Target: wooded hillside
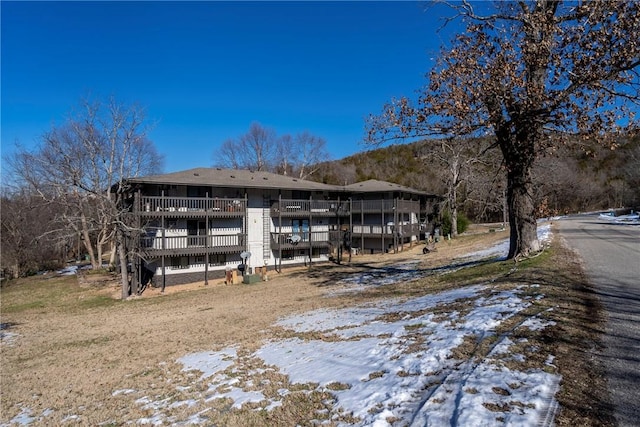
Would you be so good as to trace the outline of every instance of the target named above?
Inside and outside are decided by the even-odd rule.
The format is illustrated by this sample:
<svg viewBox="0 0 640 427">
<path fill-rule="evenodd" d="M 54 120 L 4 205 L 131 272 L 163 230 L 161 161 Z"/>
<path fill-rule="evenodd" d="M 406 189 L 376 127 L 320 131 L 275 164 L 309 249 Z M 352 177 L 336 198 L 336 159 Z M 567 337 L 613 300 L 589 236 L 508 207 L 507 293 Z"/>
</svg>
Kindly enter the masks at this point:
<svg viewBox="0 0 640 427">
<path fill-rule="evenodd" d="M 540 217 L 564 213 L 623 207 L 638 207 L 640 203 L 640 138 L 620 140 L 615 149 L 606 149 L 594 142 L 576 142 L 547 153 L 536 160 L 534 171 L 535 199 Z M 369 179 L 385 180 L 446 197 L 451 177 L 439 141 L 420 141 L 412 143 L 392 145 L 359 153 L 339 160 L 324 162 L 309 179 L 325 183 L 343 185 Z M 463 160 L 472 160 L 462 169 L 461 184 L 458 190 L 458 208 L 474 221 L 501 221 L 505 186 L 498 148 L 490 148 L 482 153 L 463 152 Z"/>
</svg>

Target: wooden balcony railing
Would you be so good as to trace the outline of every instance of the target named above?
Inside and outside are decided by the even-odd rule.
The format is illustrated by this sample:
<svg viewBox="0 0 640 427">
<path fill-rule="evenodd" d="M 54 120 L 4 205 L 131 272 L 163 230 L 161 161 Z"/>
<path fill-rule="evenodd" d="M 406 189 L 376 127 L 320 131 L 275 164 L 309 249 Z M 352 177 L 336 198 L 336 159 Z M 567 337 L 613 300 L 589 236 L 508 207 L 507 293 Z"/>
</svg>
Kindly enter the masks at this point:
<svg viewBox="0 0 640 427">
<path fill-rule="evenodd" d="M 286 248 L 294 248 L 298 247 L 302 248 L 325 246 L 332 242 L 337 242 L 342 239 L 343 233 L 339 231 L 309 231 L 305 232 L 271 232 L 271 249 Z"/>
<path fill-rule="evenodd" d="M 420 230 L 420 224 L 401 224 L 395 227 L 393 224 L 381 225 L 364 225 L 354 224 L 352 230 L 352 236 L 363 235 L 387 235 L 391 236 L 395 233 L 398 233 L 402 236 L 418 235 Z"/>
<path fill-rule="evenodd" d="M 418 201 L 385 199 L 383 200 L 353 200 L 351 203 L 351 212 L 367 212 L 371 213 L 386 212 L 392 212 L 397 209 L 398 212 L 414 212 L 418 213 L 420 210 L 420 205 Z"/>
<path fill-rule="evenodd" d="M 245 235 L 241 233 L 222 235 L 196 236 L 170 236 L 164 238 L 164 243 L 162 236 L 145 236 L 141 237 L 141 249 L 145 251 L 150 252 L 157 250 L 174 251 L 191 249 L 196 248 L 207 248 L 211 249 L 222 248 L 229 248 L 244 247 L 245 240 Z"/>
<path fill-rule="evenodd" d="M 233 198 L 210 198 L 188 197 L 170 197 L 148 196 L 140 197 L 139 212 L 203 212 L 207 211 L 212 213 L 223 212 L 235 212 L 244 213 L 246 210 L 246 203 L 245 199 Z"/>
<path fill-rule="evenodd" d="M 273 203 L 271 207 L 271 217 L 280 215 L 287 216 L 344 216 L 349 214 L 349 201 L 327 200 L 314 200 L 292 199 L 282 199 Z"/>
</svg>

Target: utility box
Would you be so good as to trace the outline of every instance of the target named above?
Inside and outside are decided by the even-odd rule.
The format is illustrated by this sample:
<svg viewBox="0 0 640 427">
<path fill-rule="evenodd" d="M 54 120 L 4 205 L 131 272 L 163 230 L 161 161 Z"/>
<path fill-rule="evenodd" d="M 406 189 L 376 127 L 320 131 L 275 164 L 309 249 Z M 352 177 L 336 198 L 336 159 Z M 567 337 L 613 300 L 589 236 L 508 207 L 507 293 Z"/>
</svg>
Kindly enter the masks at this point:
<svg viewBox="0 0 640 427">
<path fill-rule="evenodd" d="M 262 279 L 260 275 L 258 274 L 252 274 L 250 275 L 248 274 L 244 276 L 243 281 L 244 284 L 254 284 L 262 281 Z"/>
</svg>

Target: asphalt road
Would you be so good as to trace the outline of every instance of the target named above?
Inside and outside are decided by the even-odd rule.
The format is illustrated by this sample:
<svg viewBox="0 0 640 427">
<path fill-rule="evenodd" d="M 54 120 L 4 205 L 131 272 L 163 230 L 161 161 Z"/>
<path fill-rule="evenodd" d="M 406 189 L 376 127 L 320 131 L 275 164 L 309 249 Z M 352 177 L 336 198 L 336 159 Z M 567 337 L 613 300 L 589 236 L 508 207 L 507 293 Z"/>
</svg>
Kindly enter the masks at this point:
<svg viewBox="0 0 640 427">
<path fill-rule="evenodd" d="M 608 314 L 606 333 L 603 342 L 605 347 L 601 357 L 606 368 L 609 388 L 615 408 L 615 416 L 621 426 L 640 426 L 640 225 L 629 225 L 619 224 L 592 215 L 569 217 L 558 222 L 558 227 L 561 235 L 583 258 L 586 271 Z"/>
</svg>

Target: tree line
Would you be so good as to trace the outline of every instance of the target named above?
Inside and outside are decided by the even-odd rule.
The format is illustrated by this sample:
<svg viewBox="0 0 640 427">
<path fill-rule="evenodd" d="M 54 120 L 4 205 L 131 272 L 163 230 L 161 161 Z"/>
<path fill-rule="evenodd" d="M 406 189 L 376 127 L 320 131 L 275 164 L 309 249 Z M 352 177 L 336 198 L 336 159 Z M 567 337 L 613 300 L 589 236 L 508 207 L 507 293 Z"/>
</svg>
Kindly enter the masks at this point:
<svg viewBox="0 0 640 427">
<path fill-rule="evenodd" d="M 329 158 L 324 138 L 311 134 L 308 130 L 294 135 L 286 134 L 279 136 L 274 129 L 264 126 L 257 122 L 252 122 L 247 132 L 235 138 L 228 138 L 214 153 L 214 166 L 236 169 L 245 169 L 257 171 L 267 171 L 279 174 L 293 176 L 302 179 L 306 179 L 316 171 L 320 162 Z"/>
<path fill-rule="evenodd" d="M 37 146 L 31 149 L 19 146 L 12 157 L 4 160 L 11 173 L 12 183 L 4 183 L 2 190 L 2 273 L 8 277 L 21 276 L 40 269 L 62 265 L 71 257 L 86 257 L 93 268 L 102 268 L 107 252 L 109 256 L 108 265 L 115 265 L 115 255 L 119 255 L 123 285 L 127 282 L 127 252 L 123 240 L 132 227 L 125 219 L 122 198 L 126 190 L 125 178 L 155 173 L 161 170 L 163 159 L 147 136 L 149 129 L 143 108 L 137 105 L 125 105 L 110 97 L 107 101 L 86 99 L 59 125 L 55 125 L 42 136 Z"/>
<path fill-rule="evenodd" d="M 498 148 L 485 149 L 491 146 L 490 140 L 472 141 L 419 141 L 407 144 L 397 144 L 361 152 L 339 160 L 323 162 L 309 179 L 335 185 L 342 185 L 370 179 L 390 181 L 444 197 L 443 209 L 452 212 L 460 211 L 475 222 L 503 222 L 506 211 L 506 183 L 502 158 Z M 618 207 L 640 207 L 640 137 L 619 138 L 615 150 L 605 147 L 594 141 L 588 142 L 580 141 L 581 148 L 576 150 L 577 141 L 567 145 L 559 143 L 557 149 L 540 154 L 532 171 L 533 197 L 537 218 Z M 447 155 L 447 147 L 454 144 L 458 150 L 455 155 Z"/>
</svg>

